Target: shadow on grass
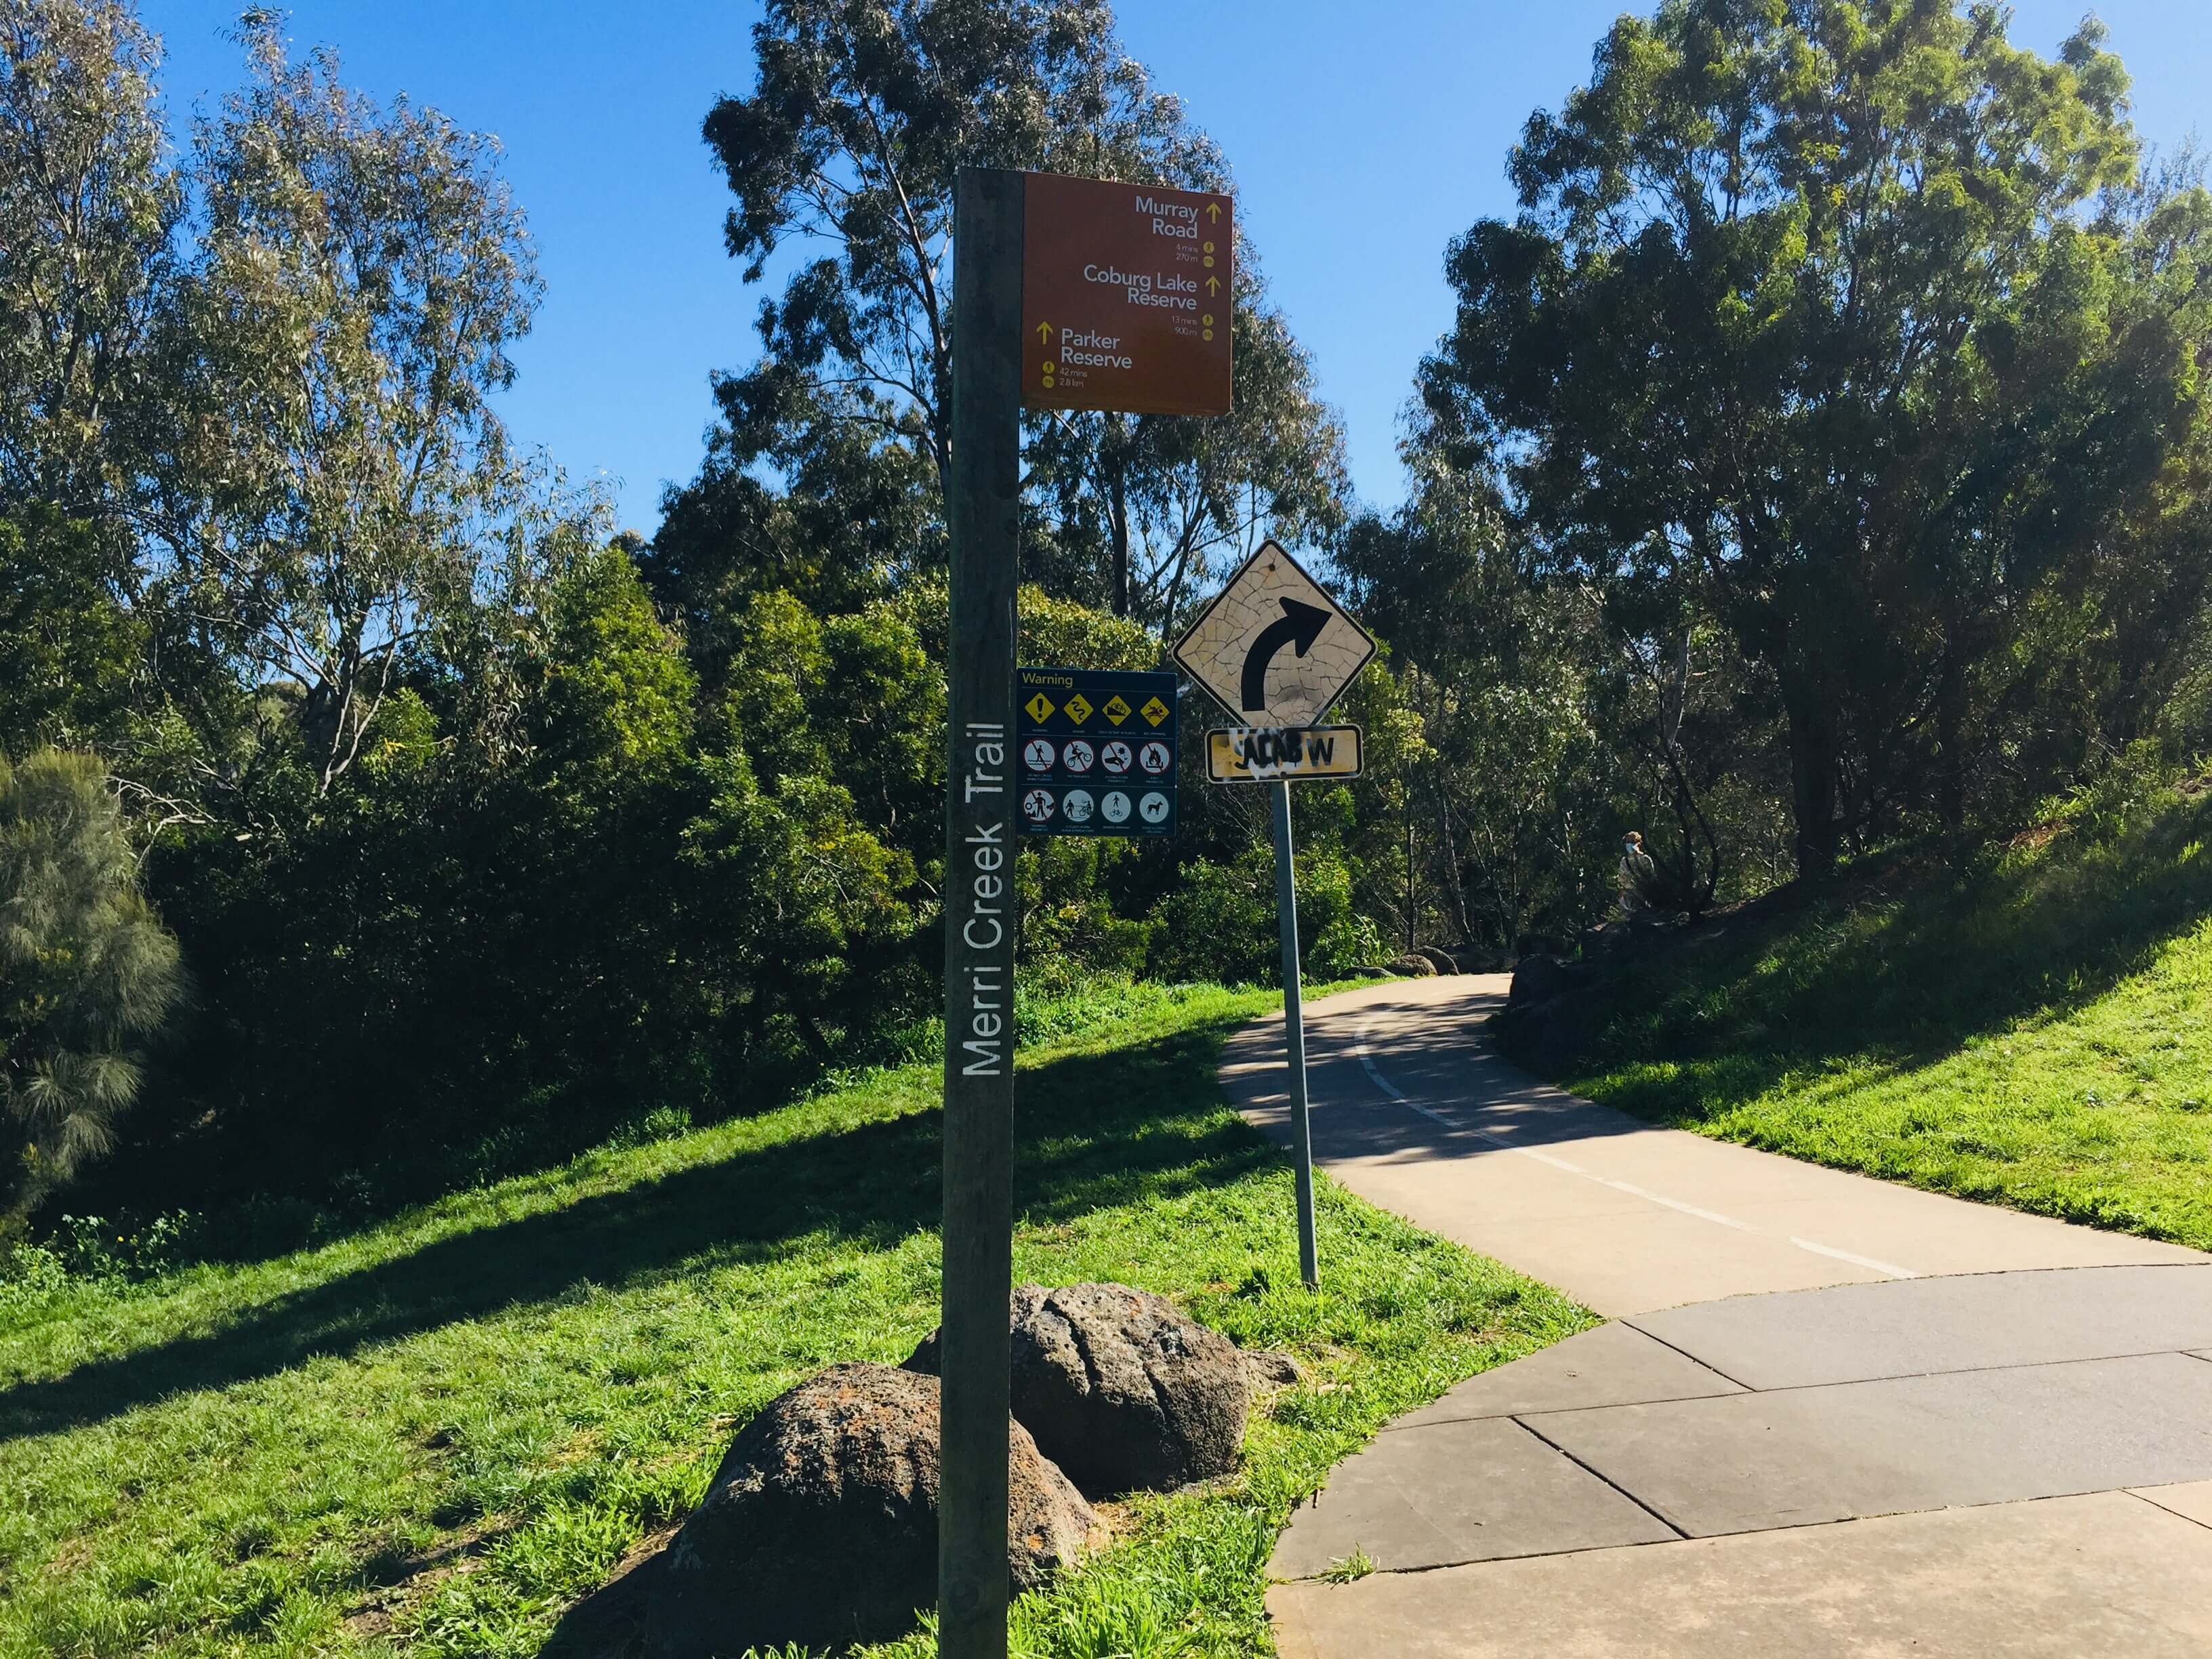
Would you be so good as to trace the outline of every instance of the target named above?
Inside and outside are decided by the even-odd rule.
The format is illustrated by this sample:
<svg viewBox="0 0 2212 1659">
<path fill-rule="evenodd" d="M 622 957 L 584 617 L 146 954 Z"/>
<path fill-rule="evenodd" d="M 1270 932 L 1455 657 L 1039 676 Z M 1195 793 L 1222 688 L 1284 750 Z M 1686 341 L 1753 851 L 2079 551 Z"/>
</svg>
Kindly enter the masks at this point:
<svg viewBox="0 0 2212 1659">
<path fill-rule="evenodd" d="M 2037 849 L 1942 861 L 1923 848 L 1838 878 L 1834 890 L 1750 926 L 1738 939 L 1720 935 L 1637 969 L 1612 988 L 1614 1012 L 1596 1050 L 1575 1069 L 1584 1075 L 1650 1060 L 1686 1062 L 1674 1076 L 1619 1079 L 1606 1089 L 1607 1103 L 1661 1121 L 1697 1123 L 1771 1091 L 1789 1074 L 1838 1057 L 1897 1073 L 1917 1070 L 2029 1018 L 2067 1015 L 2098 1000 L 2212 911 L 2212 795 L 2171 799 L 2117 836 L 2097 840 L 2077 828 Z"/>
<path fill-rule="evenodd" d="M 757 1149 L 584 1199 L 562 1208 L 440 1240 L 404 1256 L 273 1298 L 210 1334 L 182 1338 L 0 1392 L 0 1439 L 58 1432 L 107 1419 L 177 1392 L 219 1389 L 274 1375 L 316 1356 L 341 1356 L 447 1325 L 554 1300 L 586 1281 L 615 1290 L 672 1270 L 710 1268 L 775 1255 L 795 1237 L 821 1235 L 887 1248 L 939 1220 L 939 1114 L 933 1109 Z M 1241 1020 L 1226 1017 L 1111 1053 L 1065 1056 L 1023 1071 L 1018 1088 L 1017 1203 L 1025 1221 L 1050 1224 L 1105 1206 L 1231 1183 L 1273 1158 L 1263 1141 L 1219 1108 L 1212 1072 L 1222 1033 Z"/>
</svg>

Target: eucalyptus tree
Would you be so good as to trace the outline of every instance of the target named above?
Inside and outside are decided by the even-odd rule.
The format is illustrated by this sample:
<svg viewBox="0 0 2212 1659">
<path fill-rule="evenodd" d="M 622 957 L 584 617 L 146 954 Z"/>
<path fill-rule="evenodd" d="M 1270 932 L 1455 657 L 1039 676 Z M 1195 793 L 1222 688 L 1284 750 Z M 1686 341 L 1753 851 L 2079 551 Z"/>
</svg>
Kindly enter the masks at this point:
<svg viewBox="0 0 2212 1659">
<path fill-rule="evenodd" d="M 836 487 L 884 512 L 884 530 L 905 539 L 889 562 L 923 568 L 942 560 L 941 501 L 950 458 L 951 283 L 955 184 L 963 166 L 1044 169 L 1194 189 L 1226 189 L 1228 172 L 1218 149 L 1120 46 L 1109 7 L 1087 0 L 775 0 L 754 30 L 758 73 L 751 93 L 719 100 L 703 130 L 733 193 L 725 240 L 750 283 L 792 263 L 781 295 L 761 304 L 757 361 L 716 382 L 724 426 L 699 481 L 668 498 L 668 525 L 654 551 L 666 570 L 711 586 L 715 567 L 765 552 L 779 568 L 790 562 L 788 544 L 763 533 L 772 504 L 757 493 L 761 462 L 796 495 Z M 1148 416 L 1051 416 L 1030 421 L 1031 480 L 1060 520 L 1033 526 L 1032 573 L 1124 611 L 1174 609 L 1213 550 L 1261 526 L 1297 534 L 1332 530 L 1344 487 L 1340 437 L 1314 394 L 1311 371 L 1240 251 L 1238 415 L 1213 424 Z M 882 536 L 873 554 L 850 550 L 859 568 L 884 560 Z"/>
<path fill-rule="evenodd" d="M 1998 724 L 2033 655 L 2021 647 L 2067 592 L 2080 592 L 2118 525 L 2144 507 L 2201 425 L 2196 362 L 2205 334 L 2201 198 L 2140 199 L 2124 73 L 2091 21 L 2049 62 L 2008 40 L 2003 8 L 1941 0 L 1666 0 L 1652 19 L 1623 16 L 1598 46 L 1590 84 L 1529 122 L 1510 161 L 1519 216 L 1478 222 L 1449 252 L 1457 324 L 1421 373 L 1428 417 L 1472 455 L 1502 455 L 1513 509 L 1550 568 L 1610 583 L 1635 559 L 1689 611 L 1715 617 L 1774 686 L 1786 719 L 1798 867 L 1825 868 L 1843 842 L 1929 811 L 1956 823 L 1978 777 L 2003 761 Z"/>
<path fill-rule="evenodd" d="M 241 27 L 251 79 L 199 125 L 190 167 L 201 209 L 196 256 L 167 319 L 158 361 L 167 395 L 143 454 L 143 512 L 166 605 L 252 685 L 285 690 L 295 700 L 316 788 L 325 791 L 351 766 L 410 647 L 472 597 L 520 483 L 489 396 L 513 380 L 509 347 L 528 327 L 540 290 L 522 217 L 497 169 L 497 143 L 402 99 L 386 109 L 343 86 L 334 54 L 289 60 L 276 13 L 255 10 Z"/>
<path fill-rule="evenodd" d="M 112 506 L 118 471 L 116 439 L 133 405 L 149 392 L 144 355 L 178 268 L 176 234 L 185 197 L 155 86 L 161 47 L 130 6 L 110 0 L 0 0 L 0 503 L 40 501 L 84 517 Z"/>
<path fill-rule="evenodd" d="M 1056 512 L 1049 543 L 1031 557 L 1040 578 L 1076 597 L 1165 634 L 1204 597 L 1223 563 L 1269 533 L 1287 543 L 1331 541 L 1345 525 L 1350 489 L 1341 428 L 1319 398 L 1310 360 L 1266 296 L 1246 246 L 1237 272 L 1233 408 L 1225 416 L 1202 418 L 1057 410 L 1031 421 L 1028 453 L 1031 481 Z"/>
<path fill-rule="evenodd" d="M 1364 620 L 1392 645 L 1395 666 L 1432 758 L 1417 772 L 1407 817 L 1409 844 L 1417 821 L 1427 884 L 1456 938 L 1509 945 L 1523 932 L 1560 932 L 1583 922 L 1605 842 L 1622 827 L 1612 811 L 1620 772 L 1591 703 L 1604 653 L 1574 594 L 1548 591 L 1537 578 L 1527 545 L 1516 537 L 1489 470 L 1448 465 L 1414 432 L 1405 449 L 1413 483 L 1407 502 L 1388 516 L 1362 515 L 1346 534 L 1340 560 Z"/>
</svg>

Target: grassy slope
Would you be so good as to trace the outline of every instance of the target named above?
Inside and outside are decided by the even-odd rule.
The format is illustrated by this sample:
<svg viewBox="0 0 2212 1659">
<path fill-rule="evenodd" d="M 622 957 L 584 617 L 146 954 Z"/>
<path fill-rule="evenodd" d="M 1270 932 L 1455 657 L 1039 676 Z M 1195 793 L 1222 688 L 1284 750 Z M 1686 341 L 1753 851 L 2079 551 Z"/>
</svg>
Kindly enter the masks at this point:
<svg viewBox="0 0 2212 1659">
<path fill-rule="evenodd" d="M 2162 796 L 2118 825 L 2083 809 L 1960 870 L 1921 852 L 1854 874 L 1838 896 L 1668 955 L 1632 982 L 1598 1055 L 1561 1080 L 1576 1091 L 1657 1120 L 1782 1152 L 2023 1209 L 2212 1248 L 2212 795 Z"/>
<path fill-rule="evenodd" d="M 935 1319 L 936 1084 L 927 1067 L 908 1067 L 780 1110 L 459 1195 L 337 1243 L 241 1268 L 200 1267 L 133 1291 L 75 1290 L 0 1331 L 0 1655 L 507 1654 L 599 1649 L 562 1611 L 697 1498 L 735 1425 L 804 1374 L 836 1358 L 900 1359 Z M 1137 1502 L 1121 1516 L 1121 1545 L 1019 1610 L 1022 1650 L 1082 1659 L 1265 1652 L 1261 1567 L 1289 1508 L 1382 1421 L 1474 1371 L 1559 1339 L 1589 1318 L 1555 1294 L 1322 1185 L 1323 1294 L 1297 1290 L 1288 1174 L 1277 1155 L 1228 1111 L 1212 1075 L 1221 1034 L 1271 1005 L 1267 995 L 1202 989 L 1135 994 L 1024 1055 L 1017 1272 L 1047 1283 L 1111 1277 L 1162 1291 L 1245 1345 L 1294 1347 L 1314 1371 L 1251 1427 L 1243 1474 L 1221 1488 Z"/>
</svg>

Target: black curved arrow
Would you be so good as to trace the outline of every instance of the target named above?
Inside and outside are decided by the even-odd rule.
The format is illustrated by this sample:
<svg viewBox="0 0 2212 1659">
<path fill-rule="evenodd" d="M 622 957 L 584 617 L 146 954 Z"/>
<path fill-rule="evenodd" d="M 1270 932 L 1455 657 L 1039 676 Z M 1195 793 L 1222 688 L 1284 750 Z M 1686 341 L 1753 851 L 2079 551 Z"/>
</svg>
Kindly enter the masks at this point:
<svg viewBox="0 0 2212 1659">
<path fill-rule="evenodd" d="M 1246 713 L 1265 711 L 1265 678 L 1273 659 L 1285 644 L 1293 644 L 1297 656 L 1303 659 L 1332 617 L 1329 611 L 1284 597 L 1278 600 L 1285 615 L 1262 630 L 1252 643 L 1242 672 L 1241 703 Z"/>
</svg>

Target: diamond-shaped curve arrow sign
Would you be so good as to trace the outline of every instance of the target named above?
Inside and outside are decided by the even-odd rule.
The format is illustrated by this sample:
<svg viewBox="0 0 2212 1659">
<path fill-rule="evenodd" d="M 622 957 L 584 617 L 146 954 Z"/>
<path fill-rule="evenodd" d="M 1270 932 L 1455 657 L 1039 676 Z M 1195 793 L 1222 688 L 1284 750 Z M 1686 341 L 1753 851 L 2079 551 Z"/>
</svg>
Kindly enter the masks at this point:
<svg viewBox="0 0 2212 1659">
<path fill-rule="evenodd" d="M 1270 539 L 1237 571 L 1174 647 L 1174 660 L 1209 691 L 1241 725 L 1306 726 L 1316 723 L 1376 652 L 1376 643 L 1287 552 Z"/>
</svg>

